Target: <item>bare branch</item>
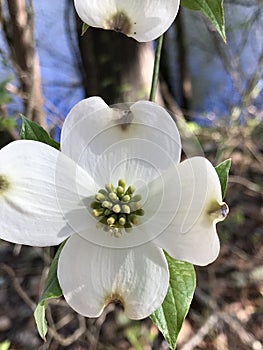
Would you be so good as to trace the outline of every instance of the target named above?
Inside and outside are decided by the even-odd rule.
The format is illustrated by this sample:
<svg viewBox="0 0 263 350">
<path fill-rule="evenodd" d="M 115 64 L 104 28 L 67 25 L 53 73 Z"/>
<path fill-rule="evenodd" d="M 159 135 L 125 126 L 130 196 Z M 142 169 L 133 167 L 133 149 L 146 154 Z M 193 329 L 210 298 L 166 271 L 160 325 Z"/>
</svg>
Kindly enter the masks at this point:
<svg viewBox="0 0 263 350">
<path fill-rule="evenodd" d="M 4 35 L 9 48 L 14 67 L 18 76 L 23 94 L 23 100 L 25 108 L 25 114 L 31 119 L 46 127 L 44 112 L 43 111 L 43 100 L 38 56 L 35 49 L 34 32 L 34 18 L 32 0 L 27 8 L 25 0 L 6 0 L 9 14 L 9 18 L 4 18 L 3 10 L 1 19 Z"/>
</svg>

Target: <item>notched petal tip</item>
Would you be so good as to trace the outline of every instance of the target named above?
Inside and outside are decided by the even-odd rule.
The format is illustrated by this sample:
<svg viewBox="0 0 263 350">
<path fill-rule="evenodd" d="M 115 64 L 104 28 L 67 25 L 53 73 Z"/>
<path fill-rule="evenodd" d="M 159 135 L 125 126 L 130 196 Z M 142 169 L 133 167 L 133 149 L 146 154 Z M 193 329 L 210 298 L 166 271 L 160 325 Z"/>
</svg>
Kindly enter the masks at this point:
<svg viewBox="0 0 263 350">
<path fill-rule="evenodd" d="M 129 107 L 124 104 L 125 105 L 120 104 L 122 105 L 118 105 L 118 107 L 113 107 L 112 110 L 112 118 L 115 122 L 121 129 L 122 131 L 126 131 L 131 124 L 134 118 L 132 111 L 129 108 Z"/>
<path fill-rule="evenodd" d="M 8 182 L 8 178 L 4 175 L 0 175 L 0 195 L 4 194 L 9 189 L 11 185 L 9 181 Z"/>
<path fill-rule="evenodd" d="M 131 22 L 129 18 L 125 13 L 121 11 L 114 14 L 106 20 L 105 29 L 113 30 L 117 32 L 120 32 L 126 35 L 130 35 L 132 27 Z"/>
<path fill-rule="evenodd" d="M 103 309 L 107 307 L 108 305 L 112 303 L 116 304 L 120 304 L 125 310 L 125 304 L 124 300 L 120 294 L 118 293 L 113 293 L 111 294 L 106 296 L 104 300 L 104 302 Z"/>
<path fill-rule="evenodd" d="M 217 222 L 224 221 L 227 216 L 229 212 L 229 208 L 227 204 L 224 202 L 220 203 L 216 202 L 214 202 L 210 207 L 207 213 L 211 217 L 213 221 Z"/>
</svg>

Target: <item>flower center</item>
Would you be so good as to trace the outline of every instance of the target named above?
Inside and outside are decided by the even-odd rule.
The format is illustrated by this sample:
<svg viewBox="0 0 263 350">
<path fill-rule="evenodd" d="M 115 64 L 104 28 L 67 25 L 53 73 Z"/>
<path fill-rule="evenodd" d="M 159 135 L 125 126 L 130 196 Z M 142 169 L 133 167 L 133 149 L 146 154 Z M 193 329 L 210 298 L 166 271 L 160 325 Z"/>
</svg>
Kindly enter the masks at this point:
<svg viewBox="0 0 263 350">
<path fill-rule="evenodd" d="M 106 29 L 114 30 L 114 31 L 118 32 L 122 32 L 122 33 L 127 35 L 131 33 L 131 23 L 128 17 L 125 13 L 121 11 L 116 13 L 109 18 L 106 23 Z"/>
<path fill-rule="evenodd" d="M 0 194 L 4 192 L 8 189 L 10 185 L 8 181 L 7 180 L 6 176 L 2 175 L 0 175 Z"/>
<path fill-rule="evenodd" d="M 95 196 L 95 201 L 91 202 L 92 213 L 94 217 L 98 219 L 98 223 L 103 226 L 104 230 L 111 233 L 114 237 L 120 237 L 124 229 L 127 232 L 131 232 L 133 226 L 139 224 L 139 217 L 145 215 L 140 202 L 142 198 L 140 194 L 134 195 L 136 190 L 133 185 L 126 187 L 126 183 L 123 179 L 119 179 L 117 188 L 111 184 L 107 184 L 104 189 L 100 189 Z"/>
</svg>

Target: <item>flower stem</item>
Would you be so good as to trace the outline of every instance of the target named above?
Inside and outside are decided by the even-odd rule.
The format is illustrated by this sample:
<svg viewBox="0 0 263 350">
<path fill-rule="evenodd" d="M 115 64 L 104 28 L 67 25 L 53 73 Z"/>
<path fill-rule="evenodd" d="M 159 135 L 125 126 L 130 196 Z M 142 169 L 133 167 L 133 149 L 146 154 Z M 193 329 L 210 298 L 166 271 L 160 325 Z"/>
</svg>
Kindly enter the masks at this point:
<svg viewBox="0 0 263 350">
<path fill-rule="evenodd" d="M 149 101 L 154 101 L 155 99 L 157 89 L 159 73 L 160 64 L 161 52 L 163 43 L 163 39 L 164 35 L 162 35 L 158 38 L 157 43 L 157 45 L 155 54 L 155 58 L 154 65 L 152 81 L 150 94 Z"/>
</svg>

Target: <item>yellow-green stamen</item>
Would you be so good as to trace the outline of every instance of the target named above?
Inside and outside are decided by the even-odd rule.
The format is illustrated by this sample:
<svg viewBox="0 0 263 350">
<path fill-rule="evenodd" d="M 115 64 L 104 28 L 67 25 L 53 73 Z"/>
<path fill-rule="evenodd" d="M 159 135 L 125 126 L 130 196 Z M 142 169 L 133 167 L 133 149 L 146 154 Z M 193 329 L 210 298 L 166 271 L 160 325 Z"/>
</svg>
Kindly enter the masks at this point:
<svg viewBox="0 0 263 350">
<path fill-rule="evenodd" d="M 122 231 L 131 232 L 133 226 L 139 224 L 139 217 L 145 215 L 140 202 L 142 199 L 141 195 L 134 195 L 135 189 L 133 185 L 126 188 L 126 184 L 124 180 L 120 179 L 116 188 L 111 184 L 105 185 L 105 189 L 99 190 L 95 197 L 95 201 L 91 203 L 92 213 L 94 217 L 98 220 L 101 225 L 103 225 L 106 232 L 111 232 L 115 237 L 119 237 L 122 235 Z"/>
</svg>

